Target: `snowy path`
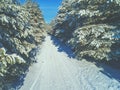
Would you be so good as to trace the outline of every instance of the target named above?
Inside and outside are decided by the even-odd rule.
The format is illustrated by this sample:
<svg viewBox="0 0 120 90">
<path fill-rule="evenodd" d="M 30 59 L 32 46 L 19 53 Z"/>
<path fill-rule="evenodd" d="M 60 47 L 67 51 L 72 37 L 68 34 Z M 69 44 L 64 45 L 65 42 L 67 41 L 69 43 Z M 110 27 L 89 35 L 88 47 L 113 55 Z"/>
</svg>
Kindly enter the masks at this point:
<svg viewBox="0 0 120 90">
<path fill-rule="evenodd" d="M 90 62 L 84 61 L 86 60 L 81 61 L 78 61 L 72 58 L 68 57 L 68 55 L 64 52 L 58 50 L 59 48 L 59 46 L 55 46 L 53 43 L 53 41 L 50 36 L 47 36 L 42 48 L 37 56 L 38 63 L 34 64 L 30 67 L 29 71 L 26 77 L 23 85 L 20 89 L 21 90 L 120 90 L 120 82 L 116 79 L 119 79 L 120 81 L 120 71 L 111 69 L 107 67 L 109 72 L 109 69 L 113 71 L 112 73 L 115 73 L 116 77 L 117 78 L 113 78 L 105 74 L 108 72 L 103 71 L 103 69 L 99 67 L 99 68 L 94 64 Z"/>
</svg>

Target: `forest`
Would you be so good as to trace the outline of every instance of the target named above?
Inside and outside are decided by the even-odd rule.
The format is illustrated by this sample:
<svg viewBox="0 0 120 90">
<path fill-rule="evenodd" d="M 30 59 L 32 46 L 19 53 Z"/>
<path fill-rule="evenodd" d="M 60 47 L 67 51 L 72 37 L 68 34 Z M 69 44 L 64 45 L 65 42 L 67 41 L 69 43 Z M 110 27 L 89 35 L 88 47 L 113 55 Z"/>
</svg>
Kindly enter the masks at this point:
<svg viewBox="0 0 120 90">
<path fill-rule="evenodd" d="M 31 0 L 27 0 L 23 3 L 20 2 L 20 0 L 0 0 L 0 90 L 61 90 L 81 90 L 98 90 L 120 90 L 120 0 L 63 0 L 60 6 L 56 16 L 48 25 L 45 20 L 42 11 L 37 1 Z M 27 73 L 29 76 L 29 72 L 37 78 L 37 74 L 39 75 L 43 74 L 46 79 L 33 79 L 37 81 L 34 81 L 33 84 L 29 84 L 24 87 L 25 82 L 28 80 L 32 80 L 32 75 L 27 80 Z M 21 76 L 25 76 L 23 79 L 22 86 L 20 80 Z M 102 85 L 98 82 L 102 80 L 106 86 Z M 76 73 L 81 76 L 77 82 L 77 78 Z M 98 85 L 94 86 L 94 79 Z M 46 83 L 49 81 L 52 85 Z M 33 67 L 33 71 L 29 69 Z M 21 84 L 14 85 L 19 82 Z M 36 71 L 36 74 L 31 72 Z M 95 78 L 97 76 L 101 79 Z M 64 82 L 66 86 L 62 85 Z M 91 73 L 94 76 L 90 76 Z M 60 80 L 64 79 L 65 81 Z M 38 82 L 37 84 L 34 82 Z M 82 84 L 78 83 L 82 82 Z M 43 85 L 46 84 L 46 86 Z"/>
</svg>

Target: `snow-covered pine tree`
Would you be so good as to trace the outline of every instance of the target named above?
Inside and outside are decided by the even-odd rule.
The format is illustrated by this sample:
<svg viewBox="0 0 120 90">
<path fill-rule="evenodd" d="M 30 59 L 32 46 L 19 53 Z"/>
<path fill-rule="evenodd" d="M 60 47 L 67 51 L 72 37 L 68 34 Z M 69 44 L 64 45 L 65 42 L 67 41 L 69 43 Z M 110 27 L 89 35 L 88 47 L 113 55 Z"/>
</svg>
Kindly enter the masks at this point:
<svg viewBox="0 0 120 90">
<path fill-rule="evenodd" d="M 56 22 L 56 24 L 54 26 L 54 34 L 62 40 L 66 42 L 67 43 L 71 44 L 71 45 L 73 49 L 76 54 L 76 56 L 78 59 L 83 58 L 92 58 L 96 60 L 105 60 L 109 61 L 111 60 L 116 61 L 120 60 L 120 48 L 119 50 L 120 42 L 120 19 L 119 21 L 120 13 L 120 4 L 119 0 L 67 0 L 67 2 L 66 4 L 66 0 L 65 0 L 61 6 L 57 16 L 55 20 Z M 64 15 L 64 19 L 59 23 L 59 21 L 58 21 L 61 17 L 61 13 L 63 17 Z M 69 8 L 66 7 L 70 6 L 69 7 Z"/>
<path fill-rule="evenodd" d="M 44 26 L 41 25 L 44 25 L 44 21 L 42 17 L 41 10 L 40 10 L 38 5 L 33 8 L 28 8 L 24 5 L 22 5 L 18 3 L 20 1 L 16 0 L 0 0 L 0 90 L 9 90 L 12 84 L 20 75 L 24 74 L 26 70 L 31 64 L 33 59 L 30 57 L 34 57 L 34 55 L 35 51 L 34 51 L 38 44 L 42 43 L 42 42 L 44 38 Z M 37 22 L 32 22 L 33 19 L 36 18 Z M 30 12 L 31 11 L 33 12 Z"/>
</svg>

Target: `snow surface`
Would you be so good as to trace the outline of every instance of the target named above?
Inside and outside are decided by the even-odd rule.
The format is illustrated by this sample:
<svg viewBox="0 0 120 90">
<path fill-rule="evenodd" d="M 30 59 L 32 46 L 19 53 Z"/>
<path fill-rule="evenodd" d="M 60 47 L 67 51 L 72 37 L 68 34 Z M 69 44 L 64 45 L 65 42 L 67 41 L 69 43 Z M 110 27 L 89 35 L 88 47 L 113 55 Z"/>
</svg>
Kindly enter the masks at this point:
<svg viewBox="0 0 120 90">
<path fill-rule="evenodd" d="M 110 66 L 102 65 L 98 65 L 92 62 L 89 62 L 85 60 L 79 61 L 71 57 L 74 56 L 70 53 L 73 52 L 66 46 L 54 38 L 50 36 L 47 36 L 44 43 L 43 44 L 41 49 L 38 53 L 36 59 L 37 59 L 37 63 L 33 64 L 29 69 L 29 71 L 26 76 L 23 83 L 22 88 L 21 86 L 20 90 L 120 90 L 120 70 L 116 70 L 109 67 Z"/>
</svg>

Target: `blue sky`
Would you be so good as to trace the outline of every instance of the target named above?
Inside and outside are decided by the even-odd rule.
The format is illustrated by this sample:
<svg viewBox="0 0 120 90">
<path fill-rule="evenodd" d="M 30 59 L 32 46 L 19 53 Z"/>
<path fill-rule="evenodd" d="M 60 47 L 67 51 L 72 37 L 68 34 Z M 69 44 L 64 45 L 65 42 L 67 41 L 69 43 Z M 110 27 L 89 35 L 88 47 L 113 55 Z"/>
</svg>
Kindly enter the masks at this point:
<svg viewBox="0 0 120 90">
<path fill-rule="evenodd" d="M 57 15 L 58 8 L 60 5 L 62 1 L 63 0 L 37 0 L 37 2 L 39 2 L 40 7 L 42 11 L 45 21 L 48 23 Z"/>
<path fill-rule="evenodd" d="M 58 9 L 62 1 L 63 0 L 32 0 L 38 2 L 39 6 L 40 4 L 40 8 L 42 11 L 43 15 L 46 22 L 46 23 L 50 23 L 51 20 L 54 19 L 54 18 L 57 14 Z M 21 2 L 25 1 L 26 0 L 21 0 Z"/>
</svg>

